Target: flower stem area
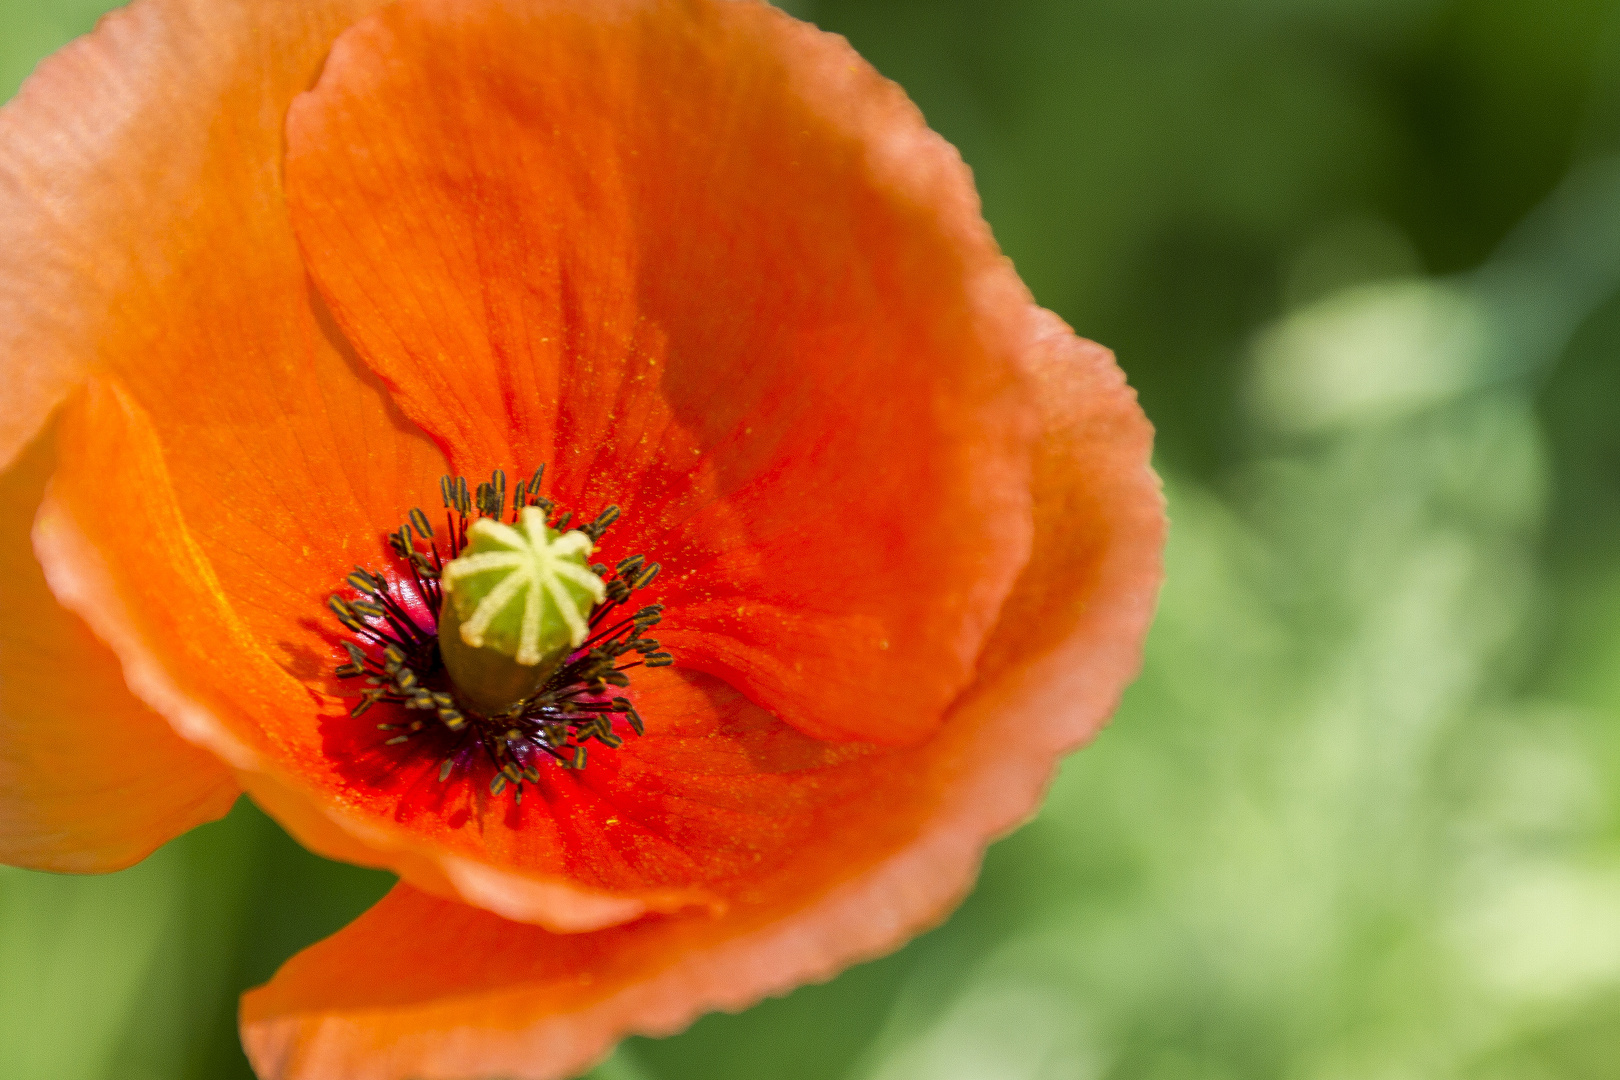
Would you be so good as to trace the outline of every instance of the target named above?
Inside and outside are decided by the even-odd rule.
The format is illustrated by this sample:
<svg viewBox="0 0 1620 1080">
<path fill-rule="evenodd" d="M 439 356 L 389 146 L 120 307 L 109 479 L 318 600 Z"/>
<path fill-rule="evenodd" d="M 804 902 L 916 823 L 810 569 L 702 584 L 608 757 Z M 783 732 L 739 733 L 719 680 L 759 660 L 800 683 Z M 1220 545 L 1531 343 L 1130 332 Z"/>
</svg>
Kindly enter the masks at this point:
<svg viewBox="0 0 1620 1080">
<path fill-rule="evenodd" d="M 1280 4 L 1119 0 L 802 0 L 789 10 L 841 34 L 906 89 L 973 168 L 998 238 L 1041 303 L 1116 351 L 1158 433 L 1172 523 L 1165 589 L 1143 676 L 1092 749 L 1067 763 L 1037 821 L 992 848 L 978 889 L 951 921 L 892 956 L 665 1040 L 630 1039 L 590 1076 L 596 1080 L 1329 1080 L 1357 1077 L 1580 1080 L 1611 1075 L 1620 1032 L 1620 282 L 1620 82 L 1620 4 L 1551 5 L 1470 0 Z M 251 1077 L 235 1027 L 238 994 L 376 902 L 393 878 L 309 855 L 244 798 L 224 820 L 193 830 L 127 872 L 80 878 L 0 868 L 0 1076 L 34 1080 L 239 1080 Z M 91 27 L 99 0 L 0 0 L 0 89 L 10 95 L 37 59 Z"/>
</svg>

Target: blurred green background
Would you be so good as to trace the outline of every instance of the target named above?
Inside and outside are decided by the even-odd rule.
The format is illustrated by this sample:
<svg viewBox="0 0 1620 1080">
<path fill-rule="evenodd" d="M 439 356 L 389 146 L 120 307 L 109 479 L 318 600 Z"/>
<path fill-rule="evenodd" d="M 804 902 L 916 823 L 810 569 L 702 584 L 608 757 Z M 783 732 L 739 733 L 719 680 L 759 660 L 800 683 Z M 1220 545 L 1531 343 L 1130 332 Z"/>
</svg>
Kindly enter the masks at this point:
<svg viewBox="0 0 1620 1080">
<path fill-rule="evenodd" d="M 823 0 L 792 9 L 849 39 L 910 93 L 976 170 L 988 217 L 1038 299 L 1117 353 L 1155 422 L 1174 523 L 1166 590 L 1144 673 L 1109 731 L 1066 765 L 1039 819 L 992 849 L 978 891 L 947 925 L 891 957 L 737 1016 L 711 1016 L 669 1041 L 632 1040 L 592 1076 L 604 1080 L 1544 1080 L 1620 1077 L 1620 231 L 1620 3 L 1585 0 Z M 249 1076 L 234 1031 L 235 995 L 382 894 L 388 878 L 310 857 L 246 803 L 125 873 L 87 880 L 0 869 L 0 1076 L 22 1080 L 216 1080 Z M 93 25 L 96 0 L 0 0 L 0 86 L 9 94 L 38 58 Z"/>
</svg>

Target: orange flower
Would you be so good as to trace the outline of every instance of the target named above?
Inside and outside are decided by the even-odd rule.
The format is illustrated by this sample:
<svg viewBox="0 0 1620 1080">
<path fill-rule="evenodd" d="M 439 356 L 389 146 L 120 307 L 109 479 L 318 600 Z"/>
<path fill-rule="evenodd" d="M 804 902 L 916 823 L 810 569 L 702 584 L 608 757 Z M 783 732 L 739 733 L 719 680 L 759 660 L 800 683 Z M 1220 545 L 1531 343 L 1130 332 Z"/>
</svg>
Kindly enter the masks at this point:
<svg viewBox="0 0 1620 1080">
<path fill-rule="evenodd" d="M 1093 735 L 1135 670 L 1159 579 L 1162 503 L 1147 463 L 1151 433 L 1110 356 L 1034 306 L 984 226 L 966 169 L 902 95 L 836 39 L 760 4 L 722 0 L 414 0 L 377 10 L 368 0 L 140 0 L 46 63 L 0 116 L 0 316 L 7 390 L 0 415 L 0 547 L 9 617 L 0 626 L 0 858 L 74 872 L 117 869 L 225 808 L 243 789 L 315 852 L 398 872 L 402 884 L 354 925 L 296 957 L 242 1004 L 243 1041 L 264 1078 L 561 1077 L 581 1069 L 627 1032 L 664 1033 L 883 953 L 940 919 L 968 887 L 986 843 L 1030 814 L 1060 755 Z M 583 769 L 553 759 L 537 698 L 516 708 L 525 735 L 385 703 L 359 716 L 329 596 L 362 601 L 345 615 L 376 672 L 384 619 L 342 582 L 360 564 L 426 625 L 436 593 L 384 539 L 452 473 L 478 477 L 543 464 L 546 497 L 585 516 L 614 503 L 622 516 L 600 543 L 606 565 L 642 552 L 662 563 L 660 647 L 675 659 L 581 693 L 606 719 Z M 456 697 L 424 643 L 423 676 Z"/>
</svg>

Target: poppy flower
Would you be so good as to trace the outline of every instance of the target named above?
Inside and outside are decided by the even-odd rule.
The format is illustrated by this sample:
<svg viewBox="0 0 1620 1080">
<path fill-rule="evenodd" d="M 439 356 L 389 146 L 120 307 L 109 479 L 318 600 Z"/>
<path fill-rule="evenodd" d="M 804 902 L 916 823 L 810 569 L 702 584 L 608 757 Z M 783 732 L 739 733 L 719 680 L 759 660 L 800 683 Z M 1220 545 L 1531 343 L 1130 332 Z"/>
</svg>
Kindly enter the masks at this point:
<svg viewBox="0 0 1620 1080">
<path fill-rule="evenodd" d="M 968 171 L 902 94 L 837 38 L 747 0 L 253 0 L 138 0 L 44 64 L 0 117 L 0 323 L 7 390 L 0 408 L 0 552 L 7 605 L 0 631 L 0 858 L 70 872 L 124 867 L 247 793 L 314 852 L 398 873 L 399 886 L 351 926 L 295 957 L 241 1006 L 246 1051 L 264 1078 L 559 1077 L 581 1070 L 626 1032 L 671 1033 L 707 1009 L 736 1009 L 886 951 L 939 920 L 969 887 L 986 843 L 1030 815 L 1060 756 L 1093 735 L 1134 673 L 1156 593 L 1164 525 L 1147 424 L 1110 355 L 1035 306 L 984 225 Z"/>
</svg>

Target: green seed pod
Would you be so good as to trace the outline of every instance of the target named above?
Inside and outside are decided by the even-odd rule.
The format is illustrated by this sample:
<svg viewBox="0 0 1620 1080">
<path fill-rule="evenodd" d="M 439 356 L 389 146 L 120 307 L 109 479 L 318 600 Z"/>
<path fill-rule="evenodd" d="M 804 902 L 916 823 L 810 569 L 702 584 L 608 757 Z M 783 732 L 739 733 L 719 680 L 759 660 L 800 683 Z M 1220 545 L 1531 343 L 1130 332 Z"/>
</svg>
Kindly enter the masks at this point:
<svg viewBox="0 0 1620 1080">
<path fill-rule="evenodd" d="M 439 643 L 446 669 L 463 699 L 485 715 L 498 715 L 536 693 L 571 651 L 587 639 L 589 612 L 605 596 L 604 582 L 585 565 L 594 545 L 582 531 L 558 534 L 546 526 L 544 512 L 526 506 L 517 525 L 506 525 L 484 517 L 470 527 L 466 549 L 442 569 L 443 601 L 439 622 Z"/>
</svg>

